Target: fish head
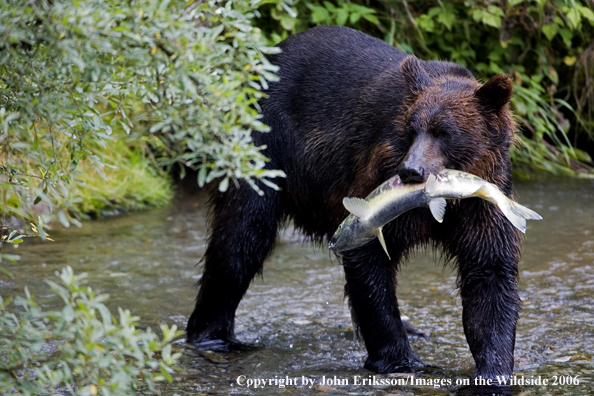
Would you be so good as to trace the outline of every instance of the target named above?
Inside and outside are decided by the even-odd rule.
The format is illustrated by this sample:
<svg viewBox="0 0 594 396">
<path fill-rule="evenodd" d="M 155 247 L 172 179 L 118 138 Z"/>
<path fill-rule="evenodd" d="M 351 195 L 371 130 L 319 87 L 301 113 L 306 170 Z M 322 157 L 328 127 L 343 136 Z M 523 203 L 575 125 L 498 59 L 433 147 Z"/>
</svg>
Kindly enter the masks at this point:
<svg viewBox="0 0 594 396">
<path fill-rule="evenodd" d="M 337 255 L 341 256 L 343 252 L 361 246 L 357 243 L 358 225 L 359 222 L 356 216 L 350 214 L 338 227 L 329 242 L 329 248 L 333 250 Z"/>
</svg>

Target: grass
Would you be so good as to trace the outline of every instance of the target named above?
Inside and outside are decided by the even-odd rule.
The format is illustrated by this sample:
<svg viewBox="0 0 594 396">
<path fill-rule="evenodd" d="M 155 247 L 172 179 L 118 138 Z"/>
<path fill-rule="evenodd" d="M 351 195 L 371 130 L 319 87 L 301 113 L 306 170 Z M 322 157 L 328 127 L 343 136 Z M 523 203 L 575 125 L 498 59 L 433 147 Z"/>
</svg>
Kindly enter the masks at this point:
<svg viewBox="0 0 594 396">
<path fill-rule="evenodd" d="M 75 188 L 75 193 L 80 199 L 73 208 L 76 212 L 93 215 L 97 215 L 114 209 L 127 211 L 142 209 L 148 206 L 161 206 L 167 204 L 173 197 L 174 191 L 171 179 L 166 173 L 158 168 L 147 155 L 142 141 L 130 141 L 124 137 L 106 141 L 105 148 L 99 146 L 91 149 L 101 162 L 107 165 L 100 169 L 95 167 L 89 160 L 78 165 L 76 178 L 80 183 Z"/>
</svg>

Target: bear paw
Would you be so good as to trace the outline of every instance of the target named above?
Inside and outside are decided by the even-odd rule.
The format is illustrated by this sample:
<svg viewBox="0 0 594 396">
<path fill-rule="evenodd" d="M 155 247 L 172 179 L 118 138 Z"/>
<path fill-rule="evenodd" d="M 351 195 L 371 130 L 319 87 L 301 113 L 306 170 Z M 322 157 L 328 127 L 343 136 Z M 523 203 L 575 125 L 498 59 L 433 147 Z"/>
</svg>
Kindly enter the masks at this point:
<svg viewBox="0 0 594 396">
<path fill-rule="evenodd" d="M 259 347 L 251 344 L 243 343 L 235 339 L 215 339 L 213 340 L 208 340 L 197 342 L 188 341 L 198 350 L 204 351 L 207 350 L 221 352 L 246 352 L 253 351 L 259 348 Z"/>
<path fill-rule="evenodd" d="M 417 355 L 411 352 L 407 357 L 396 359 L 380 358 L 382 359 L 374 359 L 368 358 L 364 366 L 367 370 L 373 371 L 379 374 L 411 372 L 417 369 L 425 367 L 425 365 Z"/>
</svg>

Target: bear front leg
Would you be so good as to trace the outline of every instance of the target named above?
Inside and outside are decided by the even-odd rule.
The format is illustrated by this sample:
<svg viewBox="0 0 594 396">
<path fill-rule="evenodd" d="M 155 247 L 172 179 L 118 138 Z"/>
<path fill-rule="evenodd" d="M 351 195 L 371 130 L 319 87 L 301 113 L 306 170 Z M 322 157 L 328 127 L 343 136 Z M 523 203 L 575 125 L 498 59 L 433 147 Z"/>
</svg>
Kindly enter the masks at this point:
<svg viewBox="0 0 594 396">
<path fill-rule="evenodd" d="M 497 385 L 497 376 L 509 376 L 513 375 L 516 326 L 520 307 L 520 300 L 517 289 L 517 280 L 521 241 L 519 233 L 495 207 L 483 201 L 483 208 L 469 209 L 468 213 L 473 213 L 460 227 L 454 251 L 459 265 L 459 280 L 463 309 L 463 324 L 466 337 L 477 368 L 474 376 L 492 380 Z"/>
<path fill-rule="evenodd" d="M 402 254 L 391 249 L 390 252 L 395 261 L 389 260 L 378 241 L 375 240 L 365 246 L 345 253 L 343 260 L 346 282 L 346 291 L 350 300 L 350 304 L 362 335 L 368 354 L 365 368 L 378 373 L 384 373 L 409 371 L 411 367 L 422 366 L 421 360 L 412 352 L 408 339 L 406 330 L 401 320 L 396 294 L 396 268 Z"/>
<path fill-rule="evenodd" d="M 240 349 L 245 347 L 234 339 L 234 322 L 236 309 L 254 276 L 262 271 L 263 263 L 273 247 L 277 233 L 280 208 L 278 192 L 267 189 L 264 196 L 260 196 L 247 184 L 242 183 L 239 188 L 231 186 L 227 192 L 218 196 L 211 217 L 211 226 L 208 246 L 204 258 L 204 272 L 200 282 L 200 287 L 195 308 L 188 322 L 187 329 L 187 341 L 202 349 L 215 349 L 219 350 Z"/>
</svg>

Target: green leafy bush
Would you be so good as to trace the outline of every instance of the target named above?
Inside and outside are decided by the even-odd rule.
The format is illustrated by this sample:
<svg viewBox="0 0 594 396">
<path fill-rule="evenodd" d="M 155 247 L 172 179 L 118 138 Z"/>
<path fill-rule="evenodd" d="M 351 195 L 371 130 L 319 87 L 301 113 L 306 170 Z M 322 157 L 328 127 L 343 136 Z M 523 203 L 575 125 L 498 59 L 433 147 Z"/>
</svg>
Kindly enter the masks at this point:
<svg viewBox="0 0 594 396">
<path fill-rule="evenodd" d="M 0 298 L 0 391 L 3 395 L 16 394 L 28 395 L 55 394 L 58 390 L 75 395 L 134 395 L 138 390 L 155 392 L 155 383 L 166 379 L 171 382 L 172 367 L 182 354 L 172 352 L 171 341 L 181 334 L 175 325 L 171 328 L 161 324 L 163 338 L 159 337 L 149 329 L 143 331 L 135 328 L 135 322 L 140 318 L 131 316 L 130 311 L 119 309 L 119 319 L 114 317 L 104 303 L 109 297 L 104 294 L 95 294 L 91 288 L 84 285 L 86 274 L 75 275 L 70 267 L 66 267 L 58 274 L 62 284 L 47 281 L 53 292 L 63 300 L 64 306 L 60 309 L 44 312 L 25 288 L 26 298 L 18 297 L 13 301 Z"/>
<path fill-rule="evenodd" d="M 74 194 L 78 165 L 83 161 L 100 173 L 105 164 L 106 157 L 96 154 L 97 146 L 109 151 L 106 145 L 115 130 L 133 138 L 148 137 L 155 151 L 158 165 L 163 166 L 179 161 L 190 167 L 200 169 L 198 182 L 202 184 L 220 178 L 219 188 L 225 191 L 230 181 L 244 180 L 255 186 L 253 179 L 283 176 L 282 172 L 265 169 L 266 158 L 251 141 L 251 130 L 267 130 L 258 118 L 256 100 L 261 97 L 260 89 L 275 78 L 275 68 L 264 58 L 264 53 L 276 50 L 268 48 L 258 29 L 251 25 L 253 5 L 246 0 L 192 2 L 181 0 L 136 0 L 124 2 L 113 0 L 44 0 L 24 3 L 19 0 L 0 0 L 0 183 L 0 201 L 3 233 L 9 232 L 5 218 L 15 215 L 33 224 L 27 232 L 45 237 L 44 225 L 55 219 L 66 225 L 78 222 L 69 209 L 81 200 Z"/>
<path fill-rule="evenodd" d="M 357 0 L 348 2 L 344 0 L 268 0 L 263 3 L 258 24 L 275 42 L 297 32 L 316 25 L 333 24 L 349 26 L 376 36 L 408 53 L 413 53 L 423 59 L 451 60 L 467 67 L 479 78 L 485 80 L 495 73 L 506 73 L 514 79 L 516 87 L 512 105 L 522 130 L 517 149 L 512 152 L 516 172 L 525 176 L 536 169 L 558 174 L 592 176 L 592 160 L 588 154 L 577 147 L 580 136 L 591 140 L 594 134 L 594 4 L 585 0 L 511 0 L 507 1 L 461 0 L 452 1 L 416 0 L 391 1 Z"/>
</svg>

